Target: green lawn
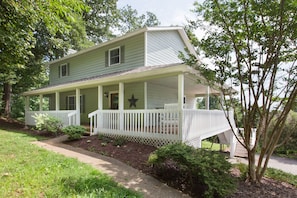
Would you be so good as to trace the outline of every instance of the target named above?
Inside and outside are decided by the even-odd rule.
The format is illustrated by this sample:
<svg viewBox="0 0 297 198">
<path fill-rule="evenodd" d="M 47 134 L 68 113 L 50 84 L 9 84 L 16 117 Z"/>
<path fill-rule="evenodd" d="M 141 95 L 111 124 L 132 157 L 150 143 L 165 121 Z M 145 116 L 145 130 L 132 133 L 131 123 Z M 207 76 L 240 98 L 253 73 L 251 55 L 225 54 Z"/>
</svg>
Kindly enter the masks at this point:
<svg viewBox="0 0 297 198">
<path fill-rule="evenodd" d="M 74 159 L 65 157 L 48 151 L 30 143 L 37 139 L 24 134 L 0 129 L 0 197 L 89 197 L 108 197 L 112 198 L 117 197 L 141 197 L 141 195 L 135 192 L 128 190 L 114 182 L 111 178 L 106 175 L 101 173 L 90 166 L 79 162 Z"/>
<path fill-rule="evenodd" d="M 220 151 L 220 144 L 216 143 L 213 143 L 209 141 L 205 140 L 203 140 L 202 143 L 202 148 L 207 149 L 214 151 Z"/>
</svg>

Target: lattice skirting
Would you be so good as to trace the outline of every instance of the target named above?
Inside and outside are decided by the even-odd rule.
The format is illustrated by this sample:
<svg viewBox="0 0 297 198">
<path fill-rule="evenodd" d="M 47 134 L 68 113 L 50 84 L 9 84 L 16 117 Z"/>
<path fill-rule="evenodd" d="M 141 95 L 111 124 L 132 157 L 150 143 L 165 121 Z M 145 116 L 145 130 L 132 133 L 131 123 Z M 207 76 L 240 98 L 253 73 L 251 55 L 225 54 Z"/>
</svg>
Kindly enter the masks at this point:
<svg viewBox="0 0 297 198">
<path fill-rule="evenodd" d="M 157 137 L 146 137 L 138 136 L 138 137 L 130 135 L 121 134 L 104 132 L 100 132 L 96 135 L 102 135 L 116 139 L 119 138 L 123 138 L 129 141 L 131 141 L 148 145 L 158 147 L 172 143 L 182 142 L 178 139 L 176 135 L 171 135 L 167 135 L 167 138 Z"/>
</svg>

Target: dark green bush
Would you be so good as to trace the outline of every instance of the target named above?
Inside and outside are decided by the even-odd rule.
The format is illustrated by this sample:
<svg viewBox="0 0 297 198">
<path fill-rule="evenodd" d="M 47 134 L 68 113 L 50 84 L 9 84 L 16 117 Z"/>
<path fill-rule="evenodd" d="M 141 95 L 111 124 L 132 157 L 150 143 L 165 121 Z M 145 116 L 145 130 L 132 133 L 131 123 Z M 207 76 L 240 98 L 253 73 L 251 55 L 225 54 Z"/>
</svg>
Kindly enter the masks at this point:
<svg viewBox="0 0 297 198">
<path fill-rule="evenodd" d="M 203 197 L 224 197 L 232 193 L 235 188 L 235 183 L 229 171 L 231 167 L 231 165 L 225 158 L 222 154 L 215 152 L 195 148 L 182 143 L 177 143 L 164 146 L 158 149 L 150 155 L 148 162 L 153 165 L 156 170 L 173 169 L 172 171 L 177 171 L 181 173 L 184 177 L 184 181 L 191 181 L 192 185 L 196 185 L 199 184 L 199 186 L 192 186 L 192 189 L 198 188 L 203 190 Z M 166 170 L 169 172 L 171 170 Z"/>
<path fill-rule="evenodd" d="M 85 127 L 77 125 L 70 125 L 72 126 L 68 126 L 62 129 L 62 132 L 70 137 L 68 138 L 72 140 L 78 139 L 82 138 L 81 137 L 86 131 Z"/>
</svg>

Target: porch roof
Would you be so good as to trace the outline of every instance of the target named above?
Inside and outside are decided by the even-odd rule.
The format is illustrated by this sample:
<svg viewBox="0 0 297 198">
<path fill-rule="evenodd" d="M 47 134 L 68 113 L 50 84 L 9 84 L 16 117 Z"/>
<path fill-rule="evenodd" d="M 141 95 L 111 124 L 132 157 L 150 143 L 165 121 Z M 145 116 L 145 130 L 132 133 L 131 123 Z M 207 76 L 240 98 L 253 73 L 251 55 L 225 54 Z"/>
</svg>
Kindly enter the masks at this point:
<svg viewBox="0 0 297 198">
<path fill-rule="evenodd" d="M 205 80 L 196 70 L 191 67 L 184 64 L 171 64 L 169 65 L 150 66 L 144 67 L 140 67 L 135 69 L 119 72 L 92 77 L 57 85 L 50 86 L 25 92 L 22 94 L 25 96 L 44 94 L 49 94 L 57 92 L 67 91 L 72 90 L 78 88 L 88 88 L 100 85 L 110 85 L 119 82 L 127 83 L 131 82 L 144 81 L 154 80 L 154 82 L 158 82 L 157 78 L 158 79 L 162 79 L 164 84 L 164 78 L 169 77 L 175 76 L 182 73 L 187 74 L 185 77 L 185 85 L 190 85 L 186 87 L 192 87 L 193 91 L 195 89 L 197 95 L 197 88 L 206 87 L 206 83 L 200 84 L 196 83 L 198 78 L 201 82 L 205 82 Z M 168 79 L 166 85 L 171 86 L 175 83 L 173 83 Z M 212 89 L 211 92 L 214 93 L 220 93 L 217 91 Z"/>
</svg>

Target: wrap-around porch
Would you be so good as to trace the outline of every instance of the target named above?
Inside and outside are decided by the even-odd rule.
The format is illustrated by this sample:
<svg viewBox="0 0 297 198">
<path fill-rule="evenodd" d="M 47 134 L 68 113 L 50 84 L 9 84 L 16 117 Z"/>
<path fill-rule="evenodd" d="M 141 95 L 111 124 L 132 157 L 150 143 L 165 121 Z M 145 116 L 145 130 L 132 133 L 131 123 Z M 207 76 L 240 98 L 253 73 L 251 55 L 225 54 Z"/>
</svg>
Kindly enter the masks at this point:
<svg viewBox="0 0 297 198">
<path fill-rule="evenodd" d="M 207 86 L 197 83 L 197 75 L 191 73 L 188 67 L 180 66 L 167 68 L 167 67 L 155 70 L 148 69 L 147 71 L 142 70 L 137 78 L 134 72 L 97 79 L 64 85 L 51 88 L 47 88 L 31 92 L 26 98 L 26 125 L 34 125 L 34 119 L 31 117 L 36 113 L 45 113 L 59 118 L 63 121 L 64 126 L 71 125 L 80 125 L 83 112 L 89 120 L 90 130 L 90 135 L 101 134 L 117 137 L 122 136 L 130 140 L 158 146 L 174 142 L 184 142 L 192 145 L 196 147 L 201 147 L 201 141 L 206 138 L 219 134 L 223 134 L 225 143 L 231 146 L 231 156 L 233 156 L 235 147 L 236 140 L 231 132 L 231 128 L 225 116 L 225 112 L 221 110 L 196 109 L 195 102 L 196 96 L 206 95 L 205 106 L 209 107 L 209 94 L 220 94 Z M 29 96 L 36 95 L 40 97 L 40 106 L 39 111 L 31 111 L 29 107 Z M 74 97 L 73 101 L 74 105 L 72 110 L 62 107 L 63 98 L 66 92 Z M 46 110 L 42 109 L 42 100 L 45 95 L 50 95 L 51 107 Z M 228 115 L 233 126 L 235 127 L 232 111 Z M 86 89 L 91 89 L 92 95 L 87 94 Z M 84 105 L 90 109 L 82 107 L 82 99 L 86 103 Z M 116 105 L 112 104 L 112 98 L 116 100 Z"/>
</svg>

